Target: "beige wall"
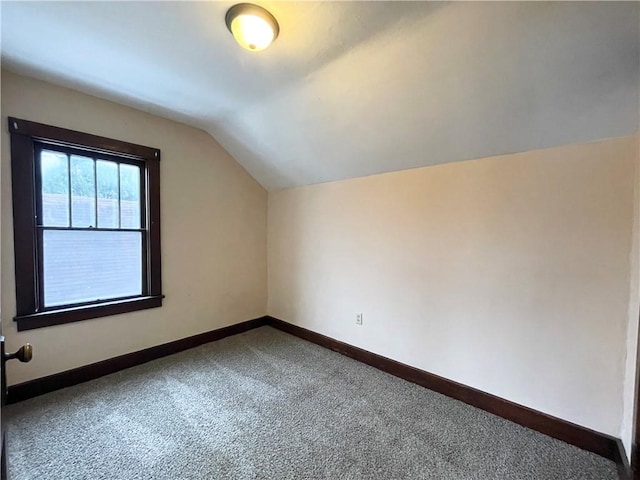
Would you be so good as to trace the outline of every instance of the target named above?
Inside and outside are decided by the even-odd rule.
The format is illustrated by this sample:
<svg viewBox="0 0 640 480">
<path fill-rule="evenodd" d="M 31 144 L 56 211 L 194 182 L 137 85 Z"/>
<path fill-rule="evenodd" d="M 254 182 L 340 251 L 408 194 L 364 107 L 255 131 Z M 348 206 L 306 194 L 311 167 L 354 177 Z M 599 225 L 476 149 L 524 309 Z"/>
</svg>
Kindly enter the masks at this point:
<svg viewBox="0 0 640 480">
<path fill-rule="evenodd" d="M 629 312 L 626 355 L 623 400 L 623 415 L 621 436 L 627 455 L 630 457 L 634 431 L 634 422 L 637 358 L 638 334 L 640 307 L 640 145 L 637 145 L 636 156 L 635 183 L 633 226 L 633 234 L 632 249 L 630 257 L 631 267 Z"/>
<path fill-rule="evenodd" d="M 110 102 L 4 71 L 2 75 L 2 193 L 1 292 L 3 329 L 10 351 L 25 342 L 32 342 L 35 352 L 33 361 L 28 364 L 8 363 L 9 384 L 17 383 L 264 315 L 266 308 L 266 232 L 267 192 L 205 132 Z M 161 206 L 163 293 L 167 296 L 161 308 L 18 333 L 12 319 L 15 314 L 15 302 L 9 142 L 7 115 L 141 144 L 161 149 Z"/>
<path fill-rule="evenodd" d="M 281 191 L 269 194 L 268 244 L 269 314 L 357 346 L 604 433 L 621 436 L 624 363 L 627 335 L 636 137 L 631 137 L 417 169 Z M 355 325 L 356 312 L 364 313 L 364 326 Z"/>
</svg>

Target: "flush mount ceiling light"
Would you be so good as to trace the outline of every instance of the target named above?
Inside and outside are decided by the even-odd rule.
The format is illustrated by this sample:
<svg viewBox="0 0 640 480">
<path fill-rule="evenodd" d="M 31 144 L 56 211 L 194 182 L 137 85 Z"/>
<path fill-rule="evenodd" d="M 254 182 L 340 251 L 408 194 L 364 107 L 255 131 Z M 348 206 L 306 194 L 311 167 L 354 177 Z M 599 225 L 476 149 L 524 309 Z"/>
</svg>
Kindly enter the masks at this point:
<svg viewBox="0 0 640 480">
<path fill-rule="evenodd" d="M 227 12 L 225 18 L 226 25 L 238 43 L 247 50 L 254 51 L 260 51 L 265 49 L 277 38 L 279 31 L 279 26 L 276 20 L 268 11 L 261 7 L 253 4 L 246 3 L 242 3 L 233 6 Z"/>
</svg>

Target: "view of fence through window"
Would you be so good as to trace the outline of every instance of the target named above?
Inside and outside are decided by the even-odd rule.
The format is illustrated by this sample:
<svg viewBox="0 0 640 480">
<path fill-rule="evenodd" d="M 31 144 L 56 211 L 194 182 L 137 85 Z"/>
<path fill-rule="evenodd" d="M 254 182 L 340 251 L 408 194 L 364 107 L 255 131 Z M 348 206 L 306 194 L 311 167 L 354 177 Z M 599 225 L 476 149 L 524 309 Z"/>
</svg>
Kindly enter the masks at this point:
<svg viewBox="0 0 640 480">
<path fill-rule="evenodd" d="M 40 213 L 37 226 L 41 230 L 44 300 L 44 307 L 58 306 L 142 295 L 142 236 L 141 169 L 139 165 L 71 154 L 47 149 L 40 152 L 40 168 L 41 188 L 39 196 Z"/>
</svg>

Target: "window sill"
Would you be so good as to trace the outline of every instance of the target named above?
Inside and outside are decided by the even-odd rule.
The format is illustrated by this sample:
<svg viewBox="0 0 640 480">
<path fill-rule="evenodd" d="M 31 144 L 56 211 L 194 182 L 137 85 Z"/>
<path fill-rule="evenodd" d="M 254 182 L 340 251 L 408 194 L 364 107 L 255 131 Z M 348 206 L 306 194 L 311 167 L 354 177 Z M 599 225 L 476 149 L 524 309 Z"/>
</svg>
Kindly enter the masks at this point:
<svg viewBox="0 0 640 480">
<path fill-rule="evenodd" d="M 61 309 L 13 317 L 16 322 L 18 331 L 23 331 L 84 320 L 125 313 L 162 306 L 163 295 L 155 295 L 123 300 L 119 300 L 91 305 Z"/>
</svg>

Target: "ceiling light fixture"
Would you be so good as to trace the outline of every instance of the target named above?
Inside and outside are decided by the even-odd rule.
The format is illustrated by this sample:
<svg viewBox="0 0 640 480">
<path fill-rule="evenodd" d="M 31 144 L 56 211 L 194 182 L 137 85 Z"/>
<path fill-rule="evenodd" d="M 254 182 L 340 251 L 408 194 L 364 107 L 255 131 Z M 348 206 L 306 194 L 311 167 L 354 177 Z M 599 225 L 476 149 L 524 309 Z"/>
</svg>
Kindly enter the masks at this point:
<svg viewBox="0 0 640 480">
<path fill-rule="evenodd" d="M 277 37 L 279 33 L 279 26 L 275 18 L 268 11 L 261 7 L 253 4 L 246 3 L 242 3 L 232 6 L 227 12 L 225 18 L 226 25 L 238 43 L 247 50 L 254 51 L 261 51 L 268 47 Z"/>
</svg>

